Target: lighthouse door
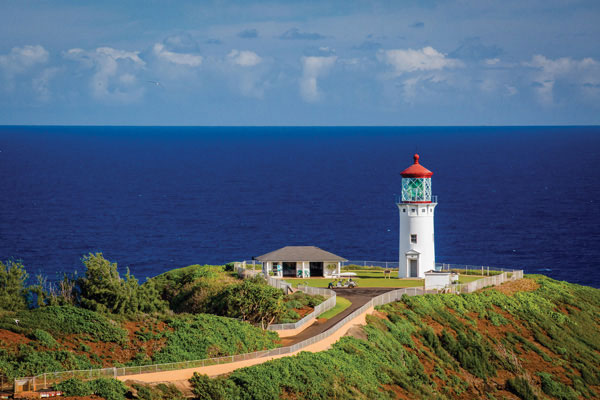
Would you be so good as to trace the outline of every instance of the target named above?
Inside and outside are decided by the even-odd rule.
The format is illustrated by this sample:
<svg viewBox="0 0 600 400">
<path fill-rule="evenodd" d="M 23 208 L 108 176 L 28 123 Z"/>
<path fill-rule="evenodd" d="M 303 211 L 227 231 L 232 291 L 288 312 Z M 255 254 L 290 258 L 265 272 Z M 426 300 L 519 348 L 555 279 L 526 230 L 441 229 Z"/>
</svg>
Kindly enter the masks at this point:
<svg viewBox="0 0 600 400">
<path fill-rule="evenodd" d="M 410 270 L 410 277 L 418 277 L 418 260 L 411 259 L 409 260 Z"/>
</svg>

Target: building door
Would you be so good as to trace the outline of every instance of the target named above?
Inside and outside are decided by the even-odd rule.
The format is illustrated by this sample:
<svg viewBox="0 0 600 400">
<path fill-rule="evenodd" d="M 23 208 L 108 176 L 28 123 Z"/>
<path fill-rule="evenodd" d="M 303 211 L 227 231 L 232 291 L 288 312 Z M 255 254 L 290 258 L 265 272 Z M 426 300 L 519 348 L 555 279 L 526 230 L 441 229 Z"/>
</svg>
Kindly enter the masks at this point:
<svg viewBox="0 0 600 400">
<path fill-rule="evenodd" d="M 323 262 L 310 262 L 310 277 L 321 276 L 323 276 Z"/>
<path fill-rule="evenodd" d="M 418 277 L 418 260 L 409 259 L 410 273 L 410 277 Z"/>
<path fill-rule="evenodd" d="M 283 262 L 282 265 L 283 276 L 286 277 L 296 277 L 296 262 Z"/>
</svg>

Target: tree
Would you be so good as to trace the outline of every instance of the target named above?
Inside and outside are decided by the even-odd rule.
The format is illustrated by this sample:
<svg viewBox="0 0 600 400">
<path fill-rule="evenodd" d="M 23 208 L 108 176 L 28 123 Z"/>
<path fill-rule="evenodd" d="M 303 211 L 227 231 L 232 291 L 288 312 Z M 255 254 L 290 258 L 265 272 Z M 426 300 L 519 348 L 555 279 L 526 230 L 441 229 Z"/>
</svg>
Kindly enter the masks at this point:
<svg viewBox="0 0 600 400">
<path fill-rule="evenodd" d="M 101 253 L 91 254 L 84 256 L 83 262 L 86 267 L 85 277 L 80 278 L 77 282 L 80 292 L 80 305 L 94 311 L 108 312 L 118 314 L 159 311 L 166 307 L 166 303 L 161 300 L 154 283 L 150 283 L 140 286 L 137 280 L 128 269 L 124 280 L 120 276 L 117 269 L 117 264 L 106 260 Z"/>
<path fill-rule="evenodd" d="M 221 294 L 213 298 L 213 308 L 218 314 L 241 319 L 260 326 L 264 329 L 285 312 L 285 307 L 283 303 L 283 292 L 280 290 L 267 285 L 263 282 L 259 283 L 251 280 L 244 280 L 244 282 L 236 285 L 232 285 L 225 288 Z"/>
<path fill-rule="evenodd" d="M 27 308 L 27 300 L 28 290 L 25 285 L 28 275 L 22 263 L 9 260 L 4 263 L 0 260 L 0 309 L 14 311 Z"/>
<path fill-rule="evenodd" d="M 124 312 L 128 306 L 128 294 L 125 289 L 125 285 L 117 270 L 117 264 L 106 260 L 101 253 L 91 254 L 83 257 L 82 261 L 86 267 L 85 277 L 80 278 L 78 283 L 81 293 L 81 305 L 86 308 L 96 311 L 110 312 L 119 314 Z"/>
<path fill-rule="evenodd" d="M 64 274 L 62 280 L 56 283 L 49 283 L 47 293 L 48 298 L 47 305 L 56 305 L 60 306 L 65 305 L 75 305 L 77 302 L 77 286 L 78 280 L 75 272 L 73 275 Z"/>
</svg>

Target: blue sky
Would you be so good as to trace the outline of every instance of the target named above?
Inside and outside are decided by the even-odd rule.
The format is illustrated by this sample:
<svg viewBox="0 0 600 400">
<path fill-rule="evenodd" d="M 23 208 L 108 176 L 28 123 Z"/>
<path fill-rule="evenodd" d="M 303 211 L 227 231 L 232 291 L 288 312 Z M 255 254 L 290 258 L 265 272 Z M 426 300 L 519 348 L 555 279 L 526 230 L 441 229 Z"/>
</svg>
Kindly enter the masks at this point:
<svg viewBox="0 0 600 400">
<path fill-rule="evenodd" d="M 360 1 L 36 1 L 5 1 L 0 2 L 0 124 L 163 125 L 471 125 L 600 124 L 600 1 L 554 0 Z"/>
</svg>

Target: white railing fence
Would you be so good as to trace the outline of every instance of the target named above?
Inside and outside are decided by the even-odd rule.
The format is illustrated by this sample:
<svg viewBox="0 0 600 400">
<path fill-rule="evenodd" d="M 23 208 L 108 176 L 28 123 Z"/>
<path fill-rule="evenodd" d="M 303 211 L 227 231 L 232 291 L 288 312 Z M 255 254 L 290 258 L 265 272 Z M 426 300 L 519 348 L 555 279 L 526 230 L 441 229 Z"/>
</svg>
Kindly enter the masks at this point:
<svg viewBox="0 0 600 400">
<path fill-rule="evenodd" d="M 400 266 L 398 261 L 383 261 L 361 260 L 349 260 L 341 263 L 342 268 L 355 265 L 361 267 L 381 268 L 386 269 L 396 269 Z"/>
</svg>

